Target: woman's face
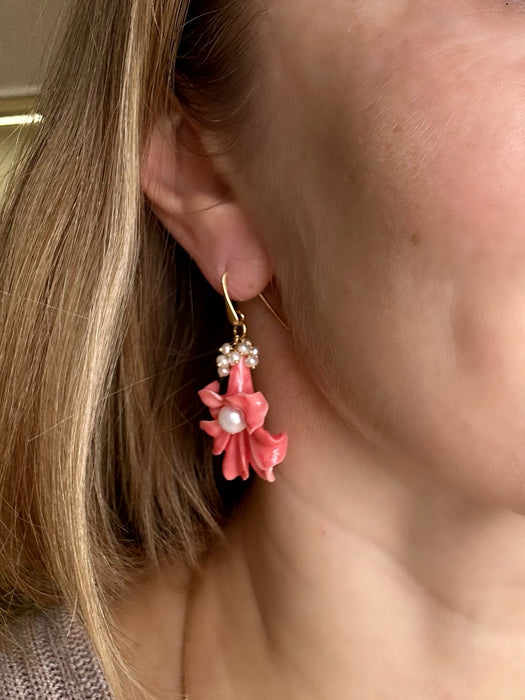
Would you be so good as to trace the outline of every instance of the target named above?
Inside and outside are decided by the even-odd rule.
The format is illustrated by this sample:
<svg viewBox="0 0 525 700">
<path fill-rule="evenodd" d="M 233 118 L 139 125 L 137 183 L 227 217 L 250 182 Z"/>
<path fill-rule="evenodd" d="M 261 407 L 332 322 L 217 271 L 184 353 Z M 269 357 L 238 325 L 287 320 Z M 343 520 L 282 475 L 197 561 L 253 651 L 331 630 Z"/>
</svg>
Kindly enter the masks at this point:
<svg viewBox="0 0 525 700">
<path fill-rule="evenodd" d="M 263 43 L 270 56 L 266 77 L 266 149 L 271 153 L 259 199 L 262 223 L 288 241 L 298 262 L 317 342 L 314 359 L 322 368 L 328 366 L 337 407 L 349 424 L 357 425 L 392 457 L 434 472 L 481 496 L 525 512 L 525 0 L 272 0 L 263 24 Z"/>
</svg>

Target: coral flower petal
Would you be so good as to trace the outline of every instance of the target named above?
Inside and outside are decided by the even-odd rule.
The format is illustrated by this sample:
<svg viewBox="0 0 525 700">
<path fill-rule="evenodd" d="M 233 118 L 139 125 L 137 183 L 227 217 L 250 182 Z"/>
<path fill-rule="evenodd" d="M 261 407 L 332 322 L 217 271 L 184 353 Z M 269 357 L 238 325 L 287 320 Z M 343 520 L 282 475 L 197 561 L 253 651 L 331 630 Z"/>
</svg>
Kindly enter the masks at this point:
<svg viewBox="0 0 525 700">
<path fill-rule="evenodd" d="M 221 454 L 227 449 L 232 436 L 224 431 L 220 431 L 222 432 L 214 439 L 214 444 L 212 452 L 216 457 Z"/>
<path fill-rule="evenodd" d="M 252 394 L 239 394 L 226 397 L 225 404 L 242 412 L 249 434 L 251 434 L 263 425 L 268 409 L 268 403 L 264 396 L 260 391 Z"/>
<path fill-rule="evenodd" d="M 202 402 L 209 408 L 212 415 L 215 419 L 217 417 L 218 413 L 224 404 L 224 397 L 218 393 L 220 387 L 219 382 L 215 381 L 208 385 L 197 393 L 198 394 Z"/>
<path fill-rule="evenodd" d="M 238 364 L 231 367 L 226 394 L 228 397 L 242 393 L 251 394 L 253 393 L 253 384 L 251 371 L 245 364 L 244 357 Z"/>
<path fill-rule="evenodd" d="M 217 420 L 210 421 L 200 420 L 199 427 L 209 435 L 215 438 L 223 431 Z"/>
<path fill-rule="evenodd" d="M 274 481 L 273 467 L 282 462 L 286 454 L 288 438 L 286 433 L 282 433 L 278 435 L 273 435 L 263 428 L 259 428 L 249 437 L 250 455 L 250 463 L 259 476 L 270 481 Z"/>
<path fill-rule="evenodd" d="M 230 481 L 240 476 L 243 480 L 247 480 L 249 476 L 249 449 L 246 442 L 247 436 L 244 432 L 238 434 L 232 435 L 224 455 L 222 466 L 223 472 L 225 479 Z"/>
<path fill-rule="evenodd" d="M 223 430 L 217 420 L 211 421 L 200 421 L 200 428 L 206 432 L 206 433 L 214 438 L 214 443 L 212 453 L 216 456 L 220 455 L 226 448 L 230 439 L 231 435 Z"/>
</svg>

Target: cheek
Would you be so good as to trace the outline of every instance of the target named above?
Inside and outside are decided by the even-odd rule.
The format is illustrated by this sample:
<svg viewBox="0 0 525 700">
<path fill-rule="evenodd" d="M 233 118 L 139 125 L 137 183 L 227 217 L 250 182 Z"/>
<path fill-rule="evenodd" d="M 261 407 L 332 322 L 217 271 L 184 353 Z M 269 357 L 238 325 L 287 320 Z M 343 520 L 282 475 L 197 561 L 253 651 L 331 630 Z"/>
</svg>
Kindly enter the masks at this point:
<svg viewBox="0 0 525 700">
<path fill-rule="evenodd" d="M 300 175 L 288 161 L 281 162 L 290 201 L 301 202 L 301 214 L 282 222 L 294 238 L 310 240 L 303 261 L 303 283 L 308 285 L 310 321 L 324 346 L 316 345 L 317 375 L 348 422 L 357 426 L 394 460 L 429 470 L 479 496 L 522 510 L 525 503 L 525 108 L 525 49 L 513 39 L 504 49 L 492 36 L 476 54 L 460 43 L 428 49 L 422 36 L 411 45 L 405 43 L 402 52 L 360 66 L 360 90 L 352 77 L 345 93 L 324 83 L 316 124 L 304 122 L 304 103 L 294 118 L 303 148 Z M 341 63 L 340 80 L 347 79 L 348 71 Z"/>
<path fill-rule="evenodd" d="M 351 348 L 352 363 L 346 365 L 346 406 L 350 397 L 375 439 L 402 459 L 432 470 L 484 498 L 495 499 L 522 511 L 525 503 L 525 188 L 525 95 L 514 72 L 502 71 L 510 80 L 494 82 L 493 67 L 479 63 L 474 82 L 458 88 L 456 72 L 445 66 L 442 73 L 431 71 L 418 77 L 418 90 L 398 102 L 404 86 L 394 89 L 391 103 L 382 97 L 382 118 L 367 114 L 366 169 L 360 184 L 361 206 L 346 216 L 356 222 L 347 245 L 349 253 L 335 278 L 346 278 L 346 283 L 333 282 L 330 292 L 341 308 L 352 308 L 347 329 L 334 329 L 339 345 Z"/>
</svg>

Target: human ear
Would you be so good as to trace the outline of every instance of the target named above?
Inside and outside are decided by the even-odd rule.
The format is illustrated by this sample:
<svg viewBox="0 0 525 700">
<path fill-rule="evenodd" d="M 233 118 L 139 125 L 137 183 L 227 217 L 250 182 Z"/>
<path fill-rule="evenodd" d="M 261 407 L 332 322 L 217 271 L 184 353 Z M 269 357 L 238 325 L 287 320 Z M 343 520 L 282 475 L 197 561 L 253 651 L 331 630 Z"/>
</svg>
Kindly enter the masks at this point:
<svg viewBox="0 0 525 700">
<path fill-rule="evenodd" d="M 204 144 L 197 128 L 182 114 L 159 117 L 150 133 L 141 168 L 142 188 L 154 212 L 166 228 L 195 261 L 212 286 L 220 292 L 222 274 L 227 271 L 229 289 L 233 299 L 242 300 L 254 298 L 267 286 L 271 278 L 271 267 L 268 256 L 261 242 L 225 174 L 218 172 L 216 157 Z"/>
</svg>

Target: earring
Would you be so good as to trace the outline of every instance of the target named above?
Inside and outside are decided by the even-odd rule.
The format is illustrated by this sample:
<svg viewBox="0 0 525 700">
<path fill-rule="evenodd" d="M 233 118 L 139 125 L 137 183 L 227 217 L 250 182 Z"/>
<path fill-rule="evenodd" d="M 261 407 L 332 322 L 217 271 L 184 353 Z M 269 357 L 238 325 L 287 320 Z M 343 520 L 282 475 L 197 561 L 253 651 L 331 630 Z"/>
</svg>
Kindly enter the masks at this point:
<svg viewBox="0 0 525 700">
<path fill-rule="evenodd" d="M 214 439 L 212 453 L 216 456 L 224 453 L 222 468 L 225 479 L 230 480 L 240 477 L 244 480 L 248 479 L 250 464 L 259 477 L 271 482 L 276 479 L 272 469 L 285 458 L 288 440 L 286 432 L 274 436 L 262 427 L 268 410 L 268 403 L 261 392 L 254 392 L 251 373 L 259 363 L 259 352 L 247 337 L 247 329 L 244 314 L 233 306 L 227 288 L 227 273 L 223 273 L 222 286 L 228 317 L 233 327 L 233 341 L 223 344 L 216 361 L 219 378 L 228 378 L 228 385 L 225 394 L 219 394 L 220 381 L 214 381 L 198 392 L 201 400 L 209 408 L 213 421 L 200 421 L 200 427 Z"/>
</svg>

